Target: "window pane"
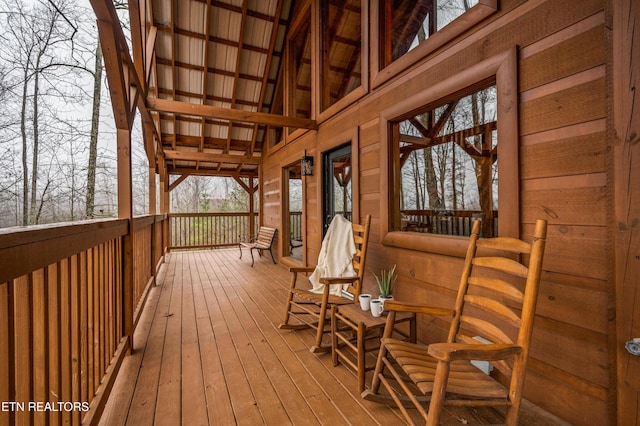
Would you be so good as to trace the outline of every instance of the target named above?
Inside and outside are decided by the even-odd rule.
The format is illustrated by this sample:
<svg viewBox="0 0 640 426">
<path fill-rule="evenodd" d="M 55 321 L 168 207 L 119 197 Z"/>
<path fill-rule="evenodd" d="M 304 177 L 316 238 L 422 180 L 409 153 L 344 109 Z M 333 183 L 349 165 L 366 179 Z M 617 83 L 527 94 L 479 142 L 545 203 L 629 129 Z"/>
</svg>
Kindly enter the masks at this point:
<svg viewBox="0 0 640 426">
<path fill-rule="evenodd" d="M 495 85 L 426 110 L 394 124 L 399 156 L 400 212 L 401 216 L 400 230 L 453 235 L 467 235 L 473 218 L 482 218 L 484 235 L 492 236 L 497 234 L 498 189 L 497 146 L 498 142 L 496 96 Z"/>
<path fill-rule="evenodd" d="M 311 45 L 310 14 L 307 13 L 302 23 L 289 38 L 290 62 L 289 64 L 291 76 L 290 85 L 290 115 L 296 117 L 310 118 L 311 114 L 311 65 Z"/>
<path fill-rule="evenodd" d="M 361 0 L 325 0 L 322 10 L 323 50 L 323 68 L 322 109 L 327 108 L 361 85 L 362 34 L 361 27 Z"/>
<path fill-rule="evenodd" d="M 386 66 L 423 42 L 436 32 L 440 30 L 478 3 L 479 0 L 382 0 L 386 12 L 383 16 L 386 40 L 385 45 L 386 52 L 383 56 L 383 65 Z"/>
</svg>

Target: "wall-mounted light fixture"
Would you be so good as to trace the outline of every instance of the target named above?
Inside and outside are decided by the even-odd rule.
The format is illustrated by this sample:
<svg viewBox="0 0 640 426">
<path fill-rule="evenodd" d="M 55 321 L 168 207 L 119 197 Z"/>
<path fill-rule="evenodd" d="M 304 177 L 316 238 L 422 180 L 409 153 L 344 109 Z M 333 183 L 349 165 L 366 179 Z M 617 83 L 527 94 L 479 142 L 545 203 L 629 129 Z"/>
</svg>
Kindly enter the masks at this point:
<svg viewBox="0 0 640 426">
<path fill-rule="evenodd" d="M 304 176 L 312 176 L 313 174 L 313 156 L 306 156 L 306 150 L 301 160 L 301 175 Z"/>
</svg>

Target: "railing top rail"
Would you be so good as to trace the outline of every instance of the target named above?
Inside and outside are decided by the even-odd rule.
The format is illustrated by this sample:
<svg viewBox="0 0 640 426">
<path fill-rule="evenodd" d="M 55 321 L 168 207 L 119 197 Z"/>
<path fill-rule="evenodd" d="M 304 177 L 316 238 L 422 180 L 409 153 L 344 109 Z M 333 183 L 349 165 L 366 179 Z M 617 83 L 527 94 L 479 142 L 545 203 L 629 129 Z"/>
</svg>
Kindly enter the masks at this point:
<svg viewBox="0 0 640 426">
<path fill-rule="evenodd" d="M 6 282 L 29 273 L 103 243 L 126 235 L 129 230 L 129 221 L 125 219 L 101 219 L 67 223 L 63 223 L 22 227 L 7 228 L 0 230 L 0 283 Z M 131 221 L 139 226 L 143 223 L 152 223 L 165 219 L 164 215 L 136 217 Z"/>
<path fill-rule="evenodd" d="M 168 217 L 212 217 L 233 216 L 240 216 L 257 215 L 260 213 L 256 212 L 216 212 L 214 213 L 169 213 Z"/>
<path fill-rule="evenodd" d="M 58 238 L 67 237 L 104 230 L 112 230 L 125 234 L 129 223 L 126 219 L 97 219 L 92 220 L 62 223 L 5 228 L 0 229 L 0 249 L 4 249 L 26 244 L 32 244 Z"/>
<path fill-rule="evenodd" d="M 414 210 L 416 209 L 404 209 L 400 212 L 407 215 L 422 215 L 441 216 L 464 217 L 471 217 L 474 215 L 480 214 L 484 213 L 480 210 L 462 210 L 440 209 Z M 498 210 L 493 210 L 492 213 L 494 217 L 498 217 Z"/>
</svg>

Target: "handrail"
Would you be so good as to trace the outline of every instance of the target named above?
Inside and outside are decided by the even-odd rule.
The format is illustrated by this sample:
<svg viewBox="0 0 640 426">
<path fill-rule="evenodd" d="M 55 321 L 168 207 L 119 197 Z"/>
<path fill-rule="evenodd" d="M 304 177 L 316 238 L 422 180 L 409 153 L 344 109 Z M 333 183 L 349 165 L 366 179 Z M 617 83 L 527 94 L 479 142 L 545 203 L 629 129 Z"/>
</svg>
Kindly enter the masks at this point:
<svg viewBox="0 0 640 426">
<path fill-rule="evenodd" d="M 0 282 L 6 282 L 70 256 L 102 243 L 125 235 L 128 231 L 129 225 L 127 220 L 121 219 L 109 219 L 63 224 L 55 224 L 47 227 L 40 225 L 36 226 L 7 228 L 0 230 L 0 257 L 2 266 L 0 270 Z"/>
</svg>

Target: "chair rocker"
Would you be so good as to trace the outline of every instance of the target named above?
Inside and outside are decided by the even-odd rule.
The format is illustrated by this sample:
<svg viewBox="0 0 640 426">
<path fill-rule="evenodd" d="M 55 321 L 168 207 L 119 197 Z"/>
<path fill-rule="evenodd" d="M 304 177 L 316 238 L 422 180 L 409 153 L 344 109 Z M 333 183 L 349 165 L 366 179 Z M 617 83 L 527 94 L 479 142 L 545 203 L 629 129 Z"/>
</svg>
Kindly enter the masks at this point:
<svg viewBox="0 0 640 426">
<path fill-rule="evenodd" d="M 415 424 L 405 406 L 414 406 L 428 425 L 439 425 L 443 405 L 458 406 L 507 406 L 506 425 L 516 425 L 520 408 L 546 239 L 546 220 L 537 220 L 532 243 L 510 238 L 479 239 L 480 221 L 474 222 L 454 310 L 412 305 L 391 301 L 385 302 L 385 311 L 389 312 L 375 370 L 371 389 L 362 393 L 363 398 L 380 402 L 395 402 L 410 424 Z M 391 338 L 396 312 L 414 312 L 432 315 L 451 316 L 452 320 L 446 343 L 414 344 Z M 480 363 L 488 371 L 491 365 L 495 370 L 488 374 L 479 368 Z M 521 263 L 515 260 L 523 257 L 527 262 Z M 387 392 L 381 392 L 381 384 Z"/>
<path fill-rule="evenodd" d="M 352 228 L 356 252 L 352 260 L 353 267 L 357 275 L 350 277 L 320 277 L 320 283 L 324 285 L 323 294 L 312 292 L 306 282 L 307 288 L 296 288 L 298 273 L 312 273 L 316 267 L 292 267 L 288 270 L 292 273 L 283 324 L 278 325 L 280 329 L 298 330 L 311 328 L 316 331 L 315 343 L 309 350 L 314 353 L 331 351 L 331 341 L 323 345 L 323 335 L 330 332 L 330 311 L 332 305 L 342 305 L 357 302 L 361 291 L 370 228 L 371 216 L 367 215 L 363 224 L 351 224 Z M 349 294 L 353 299 L 330 294 L 330 286 L 334 284 L 345 284 L 349 286 L 342 292 Z M 292 324 L 294 317 L 296 321 Z"/>
</svg>

